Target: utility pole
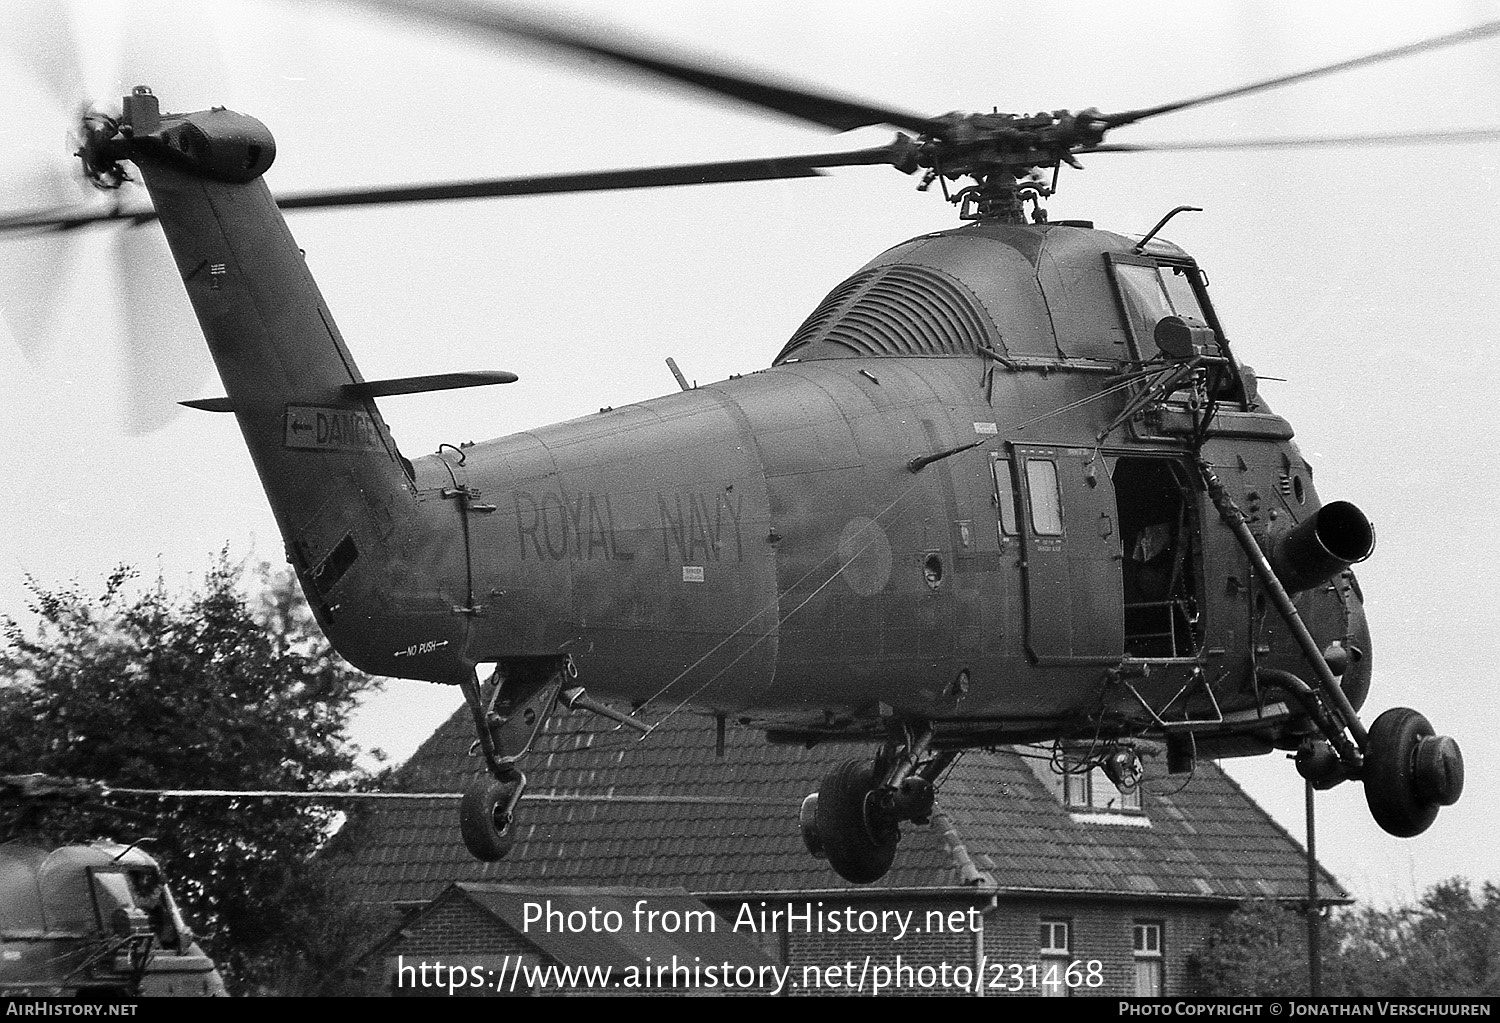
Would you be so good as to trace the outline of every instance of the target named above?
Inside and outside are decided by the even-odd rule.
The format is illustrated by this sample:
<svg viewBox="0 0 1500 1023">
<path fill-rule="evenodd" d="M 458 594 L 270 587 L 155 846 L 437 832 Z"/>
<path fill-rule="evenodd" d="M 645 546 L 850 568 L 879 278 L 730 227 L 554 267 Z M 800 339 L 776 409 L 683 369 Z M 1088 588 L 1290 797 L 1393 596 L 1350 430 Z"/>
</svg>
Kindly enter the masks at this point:
<svg viewBox="0 0 1500 1023">
<path fill-rule="evenodd" d="M 1314 788 L 1311 780 L 1304 780 L 1305 798 L 1307 872 L 1307 904 L 1306 913 L 1309 989 L 1310 996 L 1317 997 L 1321 994 L 1320 913 L 1317 872 L 1314 801 Z"/>
</svg>

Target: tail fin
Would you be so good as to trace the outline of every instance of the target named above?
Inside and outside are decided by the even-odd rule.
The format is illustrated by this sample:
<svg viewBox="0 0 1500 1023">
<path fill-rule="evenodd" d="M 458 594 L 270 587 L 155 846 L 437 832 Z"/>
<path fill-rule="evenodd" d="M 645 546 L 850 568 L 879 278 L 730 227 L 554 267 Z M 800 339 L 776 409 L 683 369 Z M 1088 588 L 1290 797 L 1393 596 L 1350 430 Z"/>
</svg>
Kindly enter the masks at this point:
<svg viewBox="0 0 1500 1023">
<path fill-rule="evenodd" d="M 431 679 L 453 673 L 445 658 L 427 658 L 422 671 L 389 659 L 412 641 L 460 652 L 463 630 L 435 585 L 422 585 L 406 568 L 407 596 L 427 591 L 433 598 L 395 616 L 390 593 L 392 571 L 413 554 L 411 538 L 423 522 L 410 464 L 401 456 L 383 420 L 261 175 L 274 157 L 274 141 L 260 121 L 222 109 L 183 115 L 160 115 L 155 98 L 141 89 L 127 99 L 119 146 L 141 172 L 293 562 L 326 632 L 344 655 L 368 671 Z M 428 563 L 423 576 L 440 577 L 441 563 Z"/>
</svg>

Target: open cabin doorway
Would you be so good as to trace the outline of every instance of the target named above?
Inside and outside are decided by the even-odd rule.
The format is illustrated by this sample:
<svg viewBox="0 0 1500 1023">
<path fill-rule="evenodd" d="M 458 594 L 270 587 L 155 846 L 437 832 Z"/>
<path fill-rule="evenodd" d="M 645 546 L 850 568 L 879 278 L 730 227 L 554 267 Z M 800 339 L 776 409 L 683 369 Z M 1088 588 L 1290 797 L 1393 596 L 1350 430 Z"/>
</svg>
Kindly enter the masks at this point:
<svg viewBox="0 0 1500 1023">
<path fill-rule="evenodd" d="M 1121 542 L 1125 646 L 1126 656 L 1157 659 L 1193 657 L 1199 644 L 1199 581 L 1201 577 L 1197 524 L 1189 489 L 1175 460 L 1162 457 L 1120 457 L 1115 463 L 1112 478 L 1116 499 Z"/>
</svg>

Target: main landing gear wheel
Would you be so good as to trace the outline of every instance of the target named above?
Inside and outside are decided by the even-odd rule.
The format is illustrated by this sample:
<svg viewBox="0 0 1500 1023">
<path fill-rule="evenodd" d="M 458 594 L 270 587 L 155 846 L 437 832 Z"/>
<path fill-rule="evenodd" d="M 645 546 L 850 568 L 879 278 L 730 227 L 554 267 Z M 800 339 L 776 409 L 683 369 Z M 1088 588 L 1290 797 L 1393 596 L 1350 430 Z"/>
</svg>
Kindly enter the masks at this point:
<svg viewBox="0 0 1500 1023">
<path fill-rule="evenodd" d="M 473 857 L 484 862 L 493 862 L 504 858 L 514 845 L 514 838 L 510 831 L 513 821 L 513 804 L 520 784 L 519 780 L 501 782 L 485 776 L 472 782 L 463 795 L 460 807 L 460 829 L 465 846 Z"/>
<path fill-rule="evenodd" d="M 1454 804 L 1462 792 L 1464 771 L 1461 753 L 1454 739 L 1436 734 L 1424 715 L 1407 708 L 1393 708 L 1380 715 L 1369 730 L 1369 742 L 1363 777 L 1367 802 L 1374 819 L 1385 831 L 1398 837 L 1412 837 L 1425 831 L 1433 822 L 1441 806 Z"/>
<path fill-rule="evenodd" d="M 813 809 L 815 839 L 833 869 L 846 880 L 861 884 L 877 881 L 887 873 L 893 862 L 900 835 L 898 825 L 892 820 L 883 820 L 871 798 L 875 785 L 873 762 L 866 760 L 851 760 L 835 768 L 823 779 Z M 809 833 L 804 826 L 804 841 Z"/>
<path fill-rule="evenodd" d="M 806 849 L 816 859 L 826 859 L 826 852 L 817 824 L 818 793 L 814 793 L 805 797 L 799 809 L 799 830 Z"/>
</svg>

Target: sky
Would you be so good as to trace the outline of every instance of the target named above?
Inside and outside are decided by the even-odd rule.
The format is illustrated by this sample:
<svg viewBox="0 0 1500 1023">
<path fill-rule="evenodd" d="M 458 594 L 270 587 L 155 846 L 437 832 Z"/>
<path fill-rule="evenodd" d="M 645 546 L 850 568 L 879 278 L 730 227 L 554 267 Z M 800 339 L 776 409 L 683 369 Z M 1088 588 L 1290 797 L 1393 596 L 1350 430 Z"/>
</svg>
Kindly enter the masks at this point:
<svg viewBox="0 0 1500 1023">
<path fill-rule="evenodd" d="M 1371 823 L 1357 784 L 1318 795 L 1318 850 L 1325 863 L 1361 900 L 1407 901 L 1449 875 L 1500 882 L 1496 671 L 1483 645 L 1496 637 L 1499 491 L 1490 447 L 1500 413 L 1491 397 L 1499 303 L 1500 141 L 1467 144 L 1165 154 L 1097 154 L 1064 175 L 1050 214 L 1139 235 L 1175 205 L 1196 205 L 1165 233 L 1199 260 L 1236 353 L 1262 375 L 1262 396 L 1294 425 L 1323 500 L 1353 500 L 1377 526 L 1378 550 L 1359 571 L 1373 633 L 1375 676 L 1365 722 L 1387 706 L 1414 706 L 1462 744 L 1469 772 L 1465 797 L 1420 838 L 1395 840 Z M 522 379 L 509 386 L 383 400 L 383 412 L 406 453 L 499 436 L 673 391 L 666 356 L 701 383 L 764 367 L 826 292 L 891 244 L 957 223 L 942 199 L 890 168 L 848 168 L 821 179 L 297 214 L 289 222 L 367 379 L 468 369 L 510 369 Z M 0 14 L 0 212 L 83 196 L 64 174 L 71 117 L 82 99 L 108 105 L 135 84 L 150 84 L 167 110 L 226 105 L 261 118 L 278 138 L 270 187 L 286 191 L 757 157 L 884 144 L 891 131 L 871 128 L 841 136 L 566 58 L 326 5 L 240 0 L 208 4 L 9 3 Z M 1315 66 L 1500 18 L 1500 2 L 1361 3 L 973 2 L 571 0 L 538 9 L 915 112 L 1139 108 Z M 135 436 L 124 426 L 125 324 L 143 322 L 156 338 L 195 335 L 186 300 L 154 232 L 76 231 L 65 243 L 0 241 L 0 450 L 10 480 L 0 492 L 0 614 L 25 615 L 25 577 L 93 589 L 120 562 L 182 587 L 199 578 L 216 551 L 279 564 L 282 548 L 232 417 L 185 411 L 159 430 Z M 1487 40 L 1169 116 L 1116 132 L 1111 141 L 1212 140 L 1500 127 L 1500 40 Z M 395 680 L 356 720 L 359 741 L 403 758 L 460 702 L 452 689 Z M 1226 766 L 1296 839 L 1304 838 L 1302 779 L 1278 754 Z M 152 397 L 157 406 L 219 393 L 200 342 Z"/>
</svg>

